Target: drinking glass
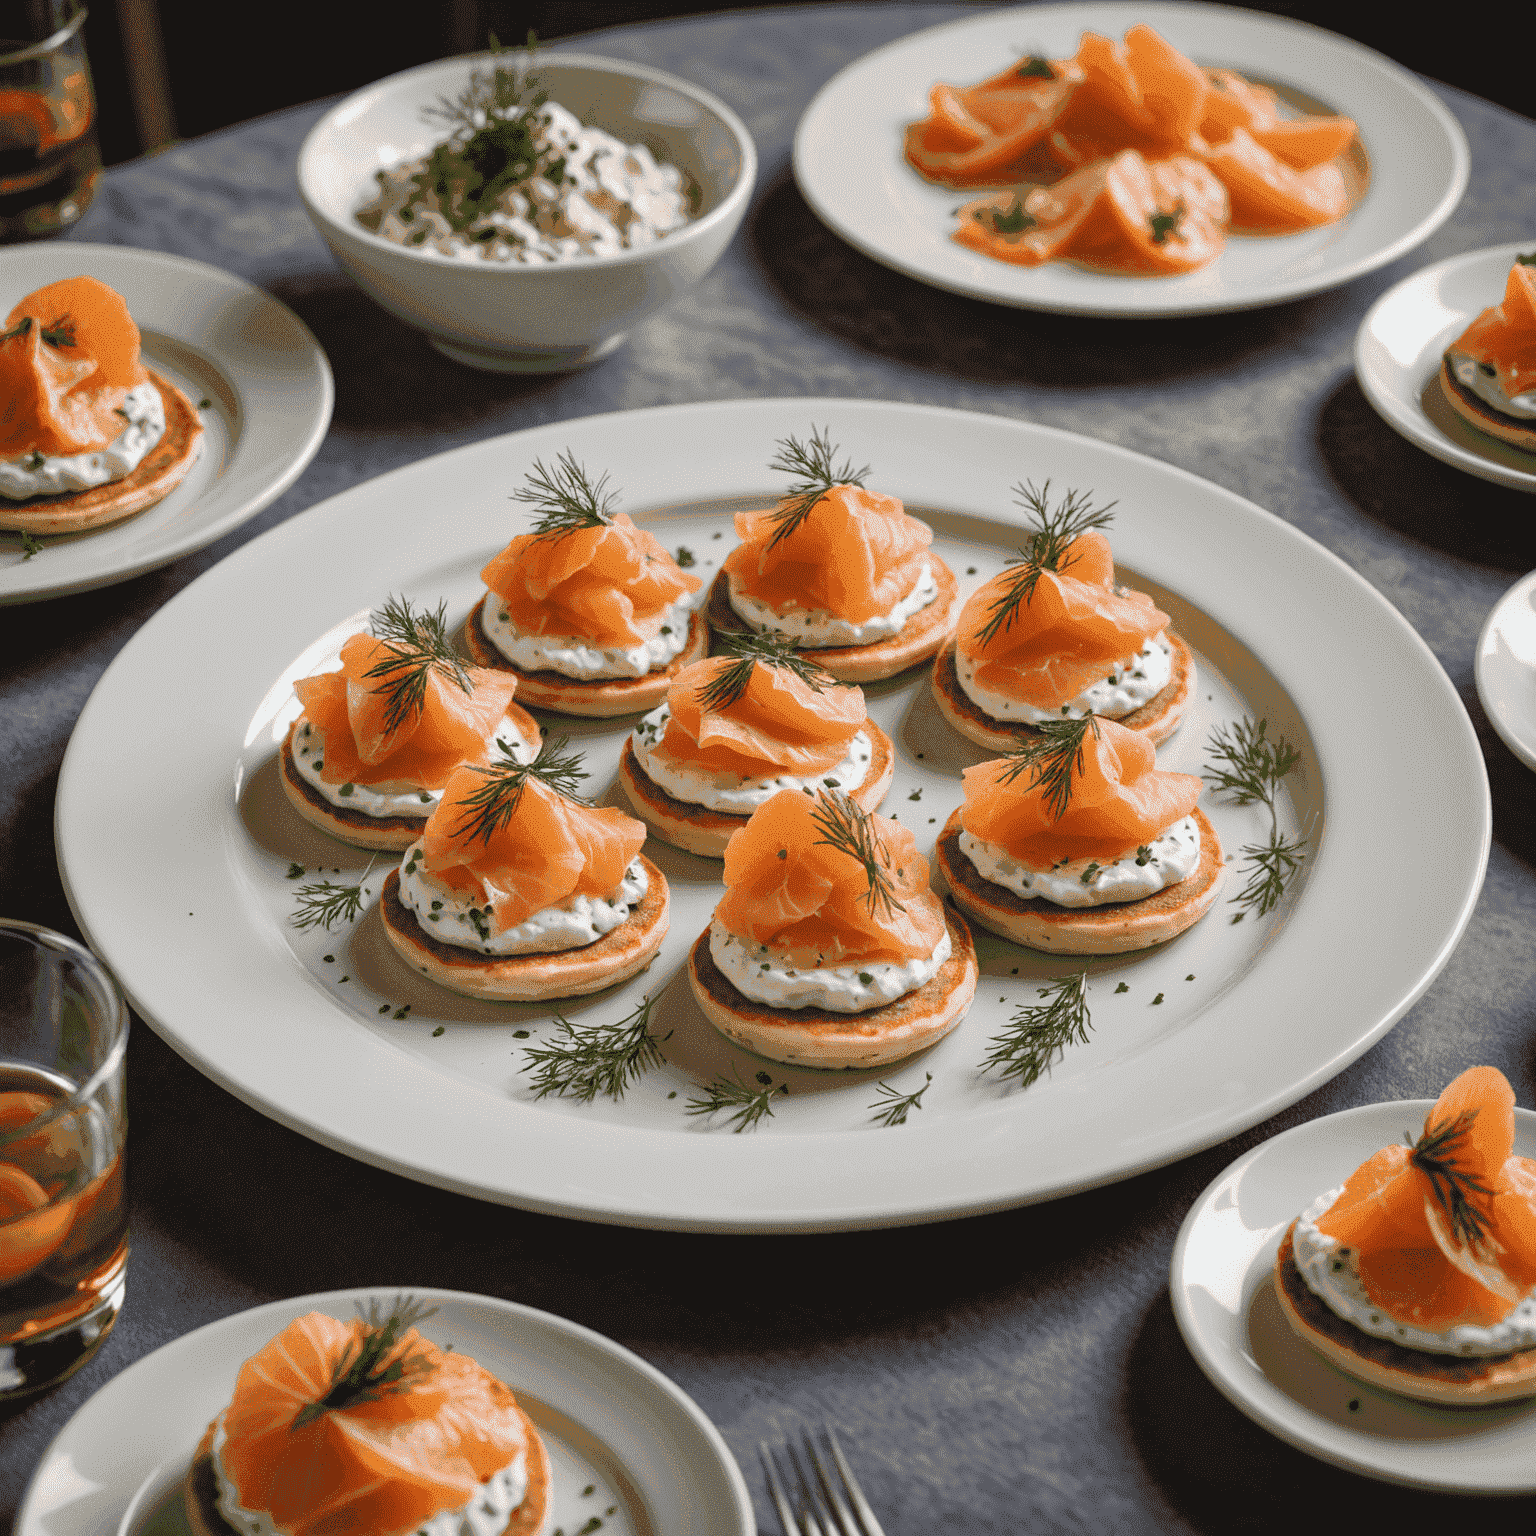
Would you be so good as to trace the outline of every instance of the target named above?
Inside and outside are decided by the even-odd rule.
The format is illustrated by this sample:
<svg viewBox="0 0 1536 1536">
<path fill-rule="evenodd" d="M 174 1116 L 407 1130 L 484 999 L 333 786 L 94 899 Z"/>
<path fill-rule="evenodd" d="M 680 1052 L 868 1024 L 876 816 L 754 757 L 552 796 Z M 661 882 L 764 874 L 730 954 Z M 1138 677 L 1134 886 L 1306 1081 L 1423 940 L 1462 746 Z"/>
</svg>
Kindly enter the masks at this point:
<svg viewBox="0 0 1536 1536">
<path fill-rule="evenodd" d="M 78 0 L 0 0 L 0 241 L 11 242 L 56 235 L 79 219 L 91 202 L 100 171 L 93 92 L 82 30 L 88 13 Z"/>
<path fill-rule="evenodd" d="M 114 1324 L 123 1296 L 128 1246 L 122 1170 L 127 1121 L 123 1086 L 128 1013 L 113 980 L 90 952 L 66 937 L 30 923 L 0 919 L 0 1399 L 29 1392 L 69 1375 L 94 1352 Z"/>
</svg>

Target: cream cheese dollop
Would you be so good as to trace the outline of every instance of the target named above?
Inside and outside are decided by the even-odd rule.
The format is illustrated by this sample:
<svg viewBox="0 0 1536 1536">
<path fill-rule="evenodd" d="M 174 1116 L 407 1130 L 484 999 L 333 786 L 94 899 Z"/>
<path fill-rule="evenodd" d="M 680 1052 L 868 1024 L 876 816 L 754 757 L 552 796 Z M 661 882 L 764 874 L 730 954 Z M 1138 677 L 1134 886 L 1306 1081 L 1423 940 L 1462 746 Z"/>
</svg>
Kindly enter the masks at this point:
<svg viewBox="0 0 1536 1536">
<path fill-rule="evenodd" d="M 637 678 L 666 666 L 687 647 L 694 610 L 708 591 L 702 585 L 699 591 L 667 606 L 656 621 L 656 634 L 632 647 L 602 648 L 581 637 L 524 633 L 513 623 L 494 592 L 488 595 L 480 615 L 484 631 L 501 654 L 520 671 L 550 670 L 578 680 Z"/>
<path fill-rule="evenodd" d="M 1137 654 L 1117 662 L 1108 673 L 1062 707 L 1046 710 L 982 687 L 975 678 L 977 660 L 961 651 L 956 654 L 957 675 L 962 690 L 980 709 L 993 718 L 1033 724 L 1064 718 L 1079 718 L 1089 713 L 1118 720 L 1149 703 L 1172 679 L 1172 645 L 1164 631 L 1148 640 Z"/>
<path fill-rule="evenodd" d="M 737 615 L 755 629 L 773 631 L 789 637 L 803 648 L 823 648 L 867 644 L 890 638 L 902 630 L 914 614 L 931 604 L 938 597 L 938 585 L 930 562 L 923 561 L 915 586 L 886 613 L 855 624 L 820 610 L 790 608 L 782 613 L 742 591 L 734 572 L 727 573 L 729 602 Z"/>
<path fill-rule="evenodd" d="M 1404 1346 L 1438 1354 L 1485 1357 L 1536 1346 L 1536 1293 L 1522 1298 L 1504 1319 L 1488 1327 L 1462 1323 L 1443 1330 L 1430 1330 L 1396 1320 L 1372 1302 L 1359 1275 L 1357 1252 L 1318 1230 L 1317 1224 L 1343 1192 L 1343 1184 L 1319 1196 L 1296 1220 L 1292 1238 L 1294 1261 L 1308 1288 L 1336 1314 L 1364 1332 Z"/>
<path fill-rule="evenodd" d="M 463 1507 L 438 1513 L 418 1529 L 417 1536 L 500 1536 L 527 1494 L 528 1483 L 525 1452 L 519 1451 L 510 1463 L 483 1482 L 478 1492 Z M 222 1412 L 216 1422 L 210 1456 L 217 1490 L 216 1499 L 220 1515 L 242 1536 L 284 1536 L 267 1512 L 249 1510 L 240 1505 L 235 1486 L 224 1470 L 221 1454 L 227 1440 Z"/>
<path fill-rule="evenodd" d="M 131 473 L 164 435 L 166 424 L 164 406 L 159 390 L 150 380 L 130 388 L 120 408 L 126 423 L 119 435 L 104 448 L 70 456 L 31 455 L 0 463 L 0 494 L 12 500 L 86 490 L 122 479 Z"/>
<path fill-rule="evenodd" d="M 785 1009 L 813 1007 L 841 1013 L 856 1013 L 883 1006 L 925 985 L 940 970 L 952 951 L 948 927 L 931 957 L 919 957 L 905 963 L 870 961 L 859 965 L 800 968 L 786 967 L 764 944 L 733 934 L 717 921 L 711 921 L 710 952 L 717 967 L 738 991 L 754 1001 Z"/>
<path fill-rule="evenodd" d="M 871 737 L 863 730 L 854 735 L 845 758 L 832 768 L 803 777 L 784 772 L 772 777 L 750 778 L 722 775 L 671 757 L 660 747 L 672 712 L 666 702 L 640 719 L 631 736 L 631 748 L 646 777 L 675 799 L 727 814 L 748 815 L 782 789 L 837 788 L 850 793 L 862 785 L 868 776 L 872 753 Z"/>
<path fill-rule="evenodd" d="M 377 786 L 357 783 L 331 784 L 321 778 L 325 749 L 325 734 L 302 714 L 295 729 L 292 758 L 299 775 L 331 804 L 377 818 L 397 816 L 428 817 L 441 801 L 443 790 L 405 784 L 401 781 L 388 781 Z M 504 716 L 493 735 L 517 763 L 529 763 L 536 755 L 537 747 L 526 742 L 509 716 Z"/>
<path fill-rule="evenodd" d="M 493 956 L 556 952 L 586 946 L 623 923 L 649 890 L 648 876 L 639 858 L 630 863 L 618 887 L 605 898 L 580 895 L 559 906 L 542 909 L 516 925 L 497 934 L 492 925 L 490 907 L 480 907 L 435 877 L 426 869 L 420 840 L 405 851 L 400 872 L 399 896 L 402 904 L 412 910 L 422 931 L 441 942 Z"/>
<path fill-rule="evenodd" d="M 1449 356 L 1451 371 L 1456 380 L 1486 404 L 1507 415 L 1525 419 L 1536 419 L 1536 391 L 1527 391 L 1512 397 L 1504 393 L 1495 370 L 1490 367 L 1485 372 L 1484 365 L 1452 348 Z"/>
</svg>

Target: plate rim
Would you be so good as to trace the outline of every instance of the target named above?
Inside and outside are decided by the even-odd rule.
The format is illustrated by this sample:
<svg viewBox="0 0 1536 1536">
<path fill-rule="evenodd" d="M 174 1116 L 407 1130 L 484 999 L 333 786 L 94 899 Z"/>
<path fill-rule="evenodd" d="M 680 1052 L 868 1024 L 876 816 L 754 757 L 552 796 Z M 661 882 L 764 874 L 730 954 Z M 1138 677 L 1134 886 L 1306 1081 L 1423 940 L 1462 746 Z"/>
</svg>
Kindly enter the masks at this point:
<svg viewBox="0 0 1536 1536">
<path fill-rule="evenodd" d="M 1382 1437 L 1332 1424 L 1282 1392 L 1294 1415 L 1288 1423 L 1269 1407 L 1264 1389 L 1255 1383 L 1269 1381 L 1249 1354 L 1249 1372 L 1222 1370 L 1229 1354 L 1217 1354 L 1188 1305 L 1183 1271 L 1206 1214 L 1224 1186 L 1247 1175 L 1256 1164 L 1323 1133 L 1321 1128 L 1353 1120 L 1391 1122 L 1385 1134 L 1390 1141 L 1399 1138 L 1405 1113 L 1410 1125 L 1429 1113 L 1435 1099 L 1412 1099 L 1359 1105 L 1304 1121 L 1248 1149 L 1214 1177 L 1193 1202 L 1180 1227 L 1170 1260 L 1169 1290 L 1176 1323 L 1187 1348 L 1211 1385 L 1253 1422 L 1291 1446 L 1339 1468 L 1404 1487 L 1490 1497 L 1526 1494 L 1536 1491 L 1536 1463 L 1527 1458 L 1527 1480 L 1492 1487 L 1386 1467 L 1369 1453 Z M 1228 1340 L 1231 1354 L 1243 1356 L 1247 1335 L 1246 1304 Z M 1536 1111 L 1515 1107 L 1517 1136 L 1522 1128 L 1529 1142 L 1536 1142 Z M 1291 1217 L 1271 1229 L 1258 1253 L 1273 1252 Z M 1327 1435 L 1306 1433 L 1308 1423 L 1327 1427 Z M 1431 1468 L 1434 1458 L 1424 1457 L 1421 1464 Z"/>
<path fill-rule="evenodd" d="M 1519 735 L 1491 696 L 1493 689 L 1485 674 L 1485 657 L 1492 651 L 1492 640 L 1506 610 L 1527 598 L 1536 590 L 1536 571 L 1532 571 L 1521 578 L 1502 594 L 1488 615 L 1479 633 L 1474 656 L 1474 682 L 1479 699 L 1496 733 L 1513 755 L 1527 767 L 1536 770 L 1536 738 L 1526 739 Z"/>
<path fill-rule="evenodd" d="M 10 267 L 75 265 L 115 287 L 127 268 L 139 275 L 173 271 L 183 280 L 254 307 L 252 311 L 279 324 L 304 354 L 304 368 L 294 370 L 285 388 L 302 381 L 314 394 L 315 411 L 276 475 L 210 522 L 200 523 L 194 516 L 178 535 L 151 544 L 149 550 L 71 577 L 48 580 L 46 561 L 34 570 L 31 585 L 0 590 L 0 606 L 25 604 L 95 590 L 135 578 L 201 550 L 257 515 L 291 487 L 316 456 L 328 433 L 335 402 L 334 376 L 326 353 L 306 323 L 284 301 L 236 273 L 193 258 L 143 247 L 70 241 L 45 247 L 21 246 L 0 249 L 0 277 Z M 238 400 L 245 401 L 244 371 L 231 372 L 230 361 L 209 351 L 194 334 L 154 324 L 151 328 L 188 347 L 217 372 Z M 252 451 L 249 422 L 232 435 L 230 461 Z M 206 498 L 216 492 L 217 480 L 204 492 Z M 84 540 L 63 547 L 81 549 Z M 229 474 L 228 463 L 219 478 Z"/>
<path fill-rule="evenodd" d="M 132 1392 L 134 1380 L 180 1364 L 182 1356 L 195 1356 L 213 1338 L 268 1328 L 266 1318 L 284 1319 L 261 1336 L 263 1342 L 293 1318 L 307 1311 L 341 1308 L 348 1315 L 355 1301 L 389 1300 L 406 1293 L 424 1302 L 488 1309 L 524 1329 L 537 1329 L 577 1343 L 604 1356 L 615 1370 L 638 1378 L 670 1400 L 686 1421 L 731 1489 L 734 1521 L 729 1536 L 752 1536 L 754 1528 L 750 1493 L 739 1465 L 720 1431 L 691 1395 L 661 1370 L 630 1349 L 596 1330 L 541 1308 L 485 1294 L 435 1287 L 366 1285 L 280 1299 L 230 1313 L 169 1340 L 128 1365 L 102 1385 L 74 1412 L 51 1440 L 27 1484 L 16 1518 L 15 1536 L 46 1536 L 49 1509 L 41 1507 L 43 1474 L 70 1436 L 79 1434 L 93 1415 L 113 1414 L 118 1396 Z M 146 1480 L 122 1489 L 121 1505 L 124 1511 Z M 166 1465 L 169 1456 L 162 1456 L 145 1475 L 151 1478 Z M 562 1411 L 571 1411 L 570 1403 L 554 1403 Z M 717 1536 L 727 1536 L 724 1525 Z M 196 1441 L 182 1443 L 183 1450 Z"/>
<path fill-rule="evenodd" d="M 1034 312 L 1126 320 L 1176 319 L 1269 307 L 1342 287 L 1391 263 L 1429 239 L 1450 217 L 1466 192 L 1471 170 L 1471 147 L 1457 118 L 1420 78 L 1378 51 L 1312 22 L 1231 5 L 1202 3 L 1198 0 L 1149 0 L 1133 6 L 1118 0 L 1052 0 L 1046 4 L 962 16 L 905 34 L 849 62 L 819 89 L 797 121 L 790 158 L 796 187 L 819 220 L 840 239 L 873 260 L 913 280 L 963 297 Z M 1300 276 L 1253 294 L 1203 298 L 1127 307 L 1109 297 L 1101 302 L 1000 292 L 995 284 L 937 272 L 919 262 L 907 260 L 848 224 L 833 204 L 819 195 L 806 146 L 815 112 L 829 110 L 826 101 L 845 78 L 886 54 L 911 46 L 914 40 L 941 32 L 996 24 L 1002 18 L 1046 12 L 1126 10 L 1155 25 L 1158 13 L 1221 13 L 1250 25 L 1318 36 L 1385 73 L 1436 124 L 1452 160 L 1451 176 L 1434 207 L 1411 228 L 1336 272 Z"/>
<path fill-rule="evenodd" d="M 1368 359 L 1369 345 L 1382 341 L 1377 332 L 1384 315 L 1403 302 L 1414 288 L 1436 284 L 1450 274 L 1487 263 L 1490 269 L 1501 263 L 1507 267 L 1515 255 L 1536 245 L 1535 233 L 1528 239 L 1465 251 L 1422 268 L 1400 280 L 1373 302 L 1357 329 L 1353 349 L 1354 371 L 1361 391 L 1381 419 L 1409 443 L 1445 463 L 1475 477 L 1515 490 L 1536 494 L 1536 457 L 1531 471 L 1522 471 L 1477 454 L 1444 435 L 1425 413 L 1416 396 L 1406 399 L 1388 386 Z M 1414 362 L 1421 368 L 1428 348 L 1423 349 Z M 1466 313 L 1467 324 L 1481 310 Z"/>
<path fill-rule="evenodd" d="M 113 662 L 86 706 L 65 758 L 56 803 L 55 836 L 64 888 L 81 927 L 110 961 L 115 957 L 93 918 L 88 880 L 78 889 L 70 865 L 90 850 L 73 851 L 71 819 L 84 817 L 89 800 L 76 812 L 76 783 L 95 722 L 121 677 L 203 590 L 240 579 L 245 569 L 292 541 L 356 515 L 380 496 L 380 484 L 408 485 L 412 476 L 431 477 L 452 455 L 506 454 L 509 442 L 536 443 L 560 433 L 608 434 L 616 430 L 654 437 L 667 417 L 697 434 L 724 416 L 744 418 L 759 435 L 768 429 L 760 423 L 802 418 L 805 412 L 839 415 L 866 431 L 921 422 L 934 434 L 969 430 L 998 451 L 1056 441 L 1098 463 L 1103 455 L 1118 461 L 1124 472 L 1148 470 L 1219 504 L 1223 513 L 1279 542 L 1288 555 L 1306 555 L 1310 580 L 1329 573 L 1412 653 L 1420 683 L 1430 690 L 1461 750 L 1447 755 L 1468 773 L 1461 790 L 1468 836 L 1456 848 L 1456 868 L 1465 868 L 1465 888 L 1458 884 L 1454 915 L 1427 940 L 1427 949 L 1409 973 L 1394 968 L 1381 988 L 1382 1011 L 1360 1035 L 1312 1054 L 1310 1068 L 1299 1076 L 1289 1071 L 1238 1110 L 1172 1137 L 1165 1133 L 1094 1173 L 1076 1172 L 1048 1186 L 1020 1182 L 1015 1171 L 984 1192 L 981 1187 L 873 1203 L 871 1194 L 829 1205 L 825 1192 L 772 1210 L 744 1209 L 740 1200 L 704 1209 L 697 1189 L 645 1207 L 621 1195 L 584 1190 L 579 1198 L 569 1190 L 495 1187 L 461 1172 L 419 1164 L 351 1128 L 316 1122 L 222 1071 L 206 1033 L 160 1022 L 123 964 L 113 968 L 141 1015 L 203 1073 L 263 1113 L 327 1146 L 429 1184 L 557 1215 L 673 1230 L 740 1232 L 842 1230 L 912 1224 L 1013 1207 L 1110 1182 L 1189 1155 L 1261 1121 L 1333 1076 L 1377 1040 L 1423 994 L 1445 963 L 1469 920 L 1484 876 L 1491 839 L 1491 804 L 1485 770 L 1466 710 L 1428 647 L 1397 610 L 1347 564 L 1297 528 L 1221 486 L 1123 447 L 1054 428 L 971 412 L 902 402 L 791 399 L 734 401 L 661 407 L 545 425 L 456 449 L 341 493 L 307 514 L 302 535 L 291 521 L 272 530 L 193 583 L 135 636 Z M 767 1150 L 776 1138 L 711 1137 L 711 1175 L 754 1176 L 776 1155 Z M 591 1124 L 581 1135 L 593 1149 L 622 1134 L 639 1138 L 653 1155 L 686 1157 L 666 1133 Z M 841 1132 L 816 1130 L 797 1136 L 796 1145 L 852 1146 Z M 1329 868 L 1340 835 L 1333 831 L 1319 850 L 1318 869 Z M 913 1127 L 903 1133 L 913 1149 L 933 1145 L 931 1132 Z M 1215 618 L 1241 637 L 1245 626 L 1224 616 L 1218 601 Z M 1280 929 L 1265 954 L 1285 949 L 1285 931 Z M 1299 688 L 1278 671 L 1279 682 L 1295 697 Z M 122 913 L 103 912 L 103 923 L 121 922 Z M 742 476 L 732 461 L 733 484 Z M 1214 611 L 1202 593 L 1201 607 Z"/>
</svg>

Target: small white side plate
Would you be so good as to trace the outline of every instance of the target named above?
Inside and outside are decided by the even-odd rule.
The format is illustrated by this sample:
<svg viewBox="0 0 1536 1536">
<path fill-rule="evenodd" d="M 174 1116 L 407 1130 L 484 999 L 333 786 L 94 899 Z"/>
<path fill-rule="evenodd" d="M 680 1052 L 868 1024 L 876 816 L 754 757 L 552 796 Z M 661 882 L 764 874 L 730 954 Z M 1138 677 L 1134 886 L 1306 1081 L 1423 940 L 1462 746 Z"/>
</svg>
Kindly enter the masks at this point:
<svg viewBox="0 0 1536 1536">
<path fill-rule="evenodd" d="M 1365 1106 L 1302 1124 L 1235 1160 L 1200 1196 L 1182 1226 L 1171 1261 L 1170 1290 L 1177 1323 L 1195 1359 L 1216 1387 L 1250 1418 L 1288 1443 L 1339 1467 L 1406 1486 L 1491 1496 L 1536 1492 L 1536 1398 L 1483 1409 L 1453 1409 L 1417 1402 L 1370 1386 L 1336 1369 L 1295 1336 L 1280 1309 L 1270 1274 L 1279 1242 L 1292 1219 L 1322 1191 L 1339 1184 L 1376 1150 L 1421 1127 L 1431 1101 L 1404 1101 Z M 1536 1112 L 1516 1109 L 1515 1153 L 1536 1156 Z"/>
<path fill-rule="evenodd" d="M 1363 320 L 1355 342 L 1355 368 L 1360 387 L 1379 415 L 1406 439 L 1441 460 L 1478 477 L 1522 491 L 1536 493 L 1536 456 L 1474 429 L 1452 410 L 1437 382 L 1442 353 L 1483 310 L 1500 303 L 1515 255 L 1536 249 L 1535 235 L 1523 242 L 1466 253 L 1425 268 L 1391 288 L 1377 300 Z"/>
<path fill-rule="evenodd" d="M 1536 769 L 1536 572 L 1528 573 L 1496 603 L 1480 634 L 1475 662 L 1475 679 L 1479 697 L 1499 737 L 1526 766 Z"/>
<path fill-rule="evenodd" d="M 311 1295 L 266 1305 L 211 1323 L 139 1360 L 96 1393 L 62 1428 L 32 1478 L 15 1526 L 15 1536 L 186 1536 L 180 1485 L 204 1429 L 228 1402 L 239 1366 L 296 1317 L 317 1310 L 345 1319 L 374 1298 L 386 1304 L 405 1291 L 438 1310 L 419 1327 L 433 1341 L 469 1354 L 511 1386 L 551 1452 L 553 1492 L 547 1529 L 581 1530 L 594 1515 L 602 1518 L 605 1536 L 751 1536 L 754 1528 L 746 1484 L 724 1440 L 696 1404 L 665 1376 L 636 1355 L 589 1329 L 527 1306 L 461 1292 L 382 1287 Z"/>
<path fill-rule="evenodd" d="M 65 242 L 0 250 L 0 315 L 39 286 L 71 276 L 92 275 L 121 294 L 141 332 L 143 357 L 202 407 L 204 441 L 198 462 L 165 500 L 114 525 L 72 536 L 45 539 L 42 552 L 24 559 L 20 534 L 0 533 L 0 605 L 35 601 L 122 582 L 202 548 L 260 512 L 288 488 L 313 458 L 327 432 L 334 401 L 333 378 L 325 354 L 305 324 L 277 299 L 232 274 L 204 264 L 154 251 Z"/>
</svg>

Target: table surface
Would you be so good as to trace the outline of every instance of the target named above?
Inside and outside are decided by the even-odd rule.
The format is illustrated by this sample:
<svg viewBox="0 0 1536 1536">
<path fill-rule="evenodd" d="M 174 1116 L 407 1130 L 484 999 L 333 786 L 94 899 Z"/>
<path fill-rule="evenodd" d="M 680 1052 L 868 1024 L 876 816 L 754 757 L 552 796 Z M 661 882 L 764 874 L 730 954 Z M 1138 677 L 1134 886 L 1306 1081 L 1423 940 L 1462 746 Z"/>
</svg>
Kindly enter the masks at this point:
<svg viewBox="0 0 1536 1536">
<path fill-rule="evenodd" d="M 202 1324 L 277 1297 L 392 1281 L 408 1268 L 415 1283 L 493 1294 L 557 1312 L 619 1340 L 680 1382 L 717 1424 L 746 1472 L 764 1532 L 775 1530 L 754 1448 L 823 1418 L 837 1424 L 887 1532 L 1215 1532 L 1289 1530 L 1297 1489 L 1315 1510 L 1364 1492 L 1395 1531 L 1442 1530 L 1461 1501 L 1371 1485 L 1287 1447 L 1250 1423 L 1209 1385 L 1177 1334 L 1166 1279 L 1177 1227 L 1200 1190 L 1243 1149 L 1312 1117 L 1372 1101 L 1429 1097 L 1472 1061 L 1499 1066 L 1525 1105 L 1535 1104 L 1536 804 L 1531 778 L 1494 735 L 1473 689 L 1474 642 L 1497 597 L 1536 561 L 1531 500 L 1453 471 L 1401 440 L 1378 419 L 1354 382 L 1351 343 L 1365 310 L 1384 289 L 1425 263 L 1533 234 L 1536 122 L 1438 86 L 1472 143 L 1472 184 L 1449 224 L 1408 258 L 1339 291 L 1254 314 L 1125 325 L 1019 313 L 933 291 L 863 258 L 822 227 L 796 192 L 788 163 L 794 123 L 819 86 L 845 64 L 895 37 L 964 13 L 961 6 L 902 5 L 743 13 L 612 30 L 574 45 L 678 72 L 721 96 L 744 118 L 761 151 L 760 182 L 744 228 L 715 270 L 595 369 L 563 377 L 519 380 L 462 370 L 370 303 L 339 271 L 301 211 L 294 156 L 320 105 L 279 113 L 110 171 L 76 238 L 177 252 L 244 274 L 293 306 L 329 352 L 337 383 L 335 421 L 318 456 L 291 490 L 239 532 L 169 568 L 81 597 L 0 611 L 0 880 L 6 913 L 75 932 L 53 859 L 52 812 L 59 767 L 78 711 L 118 648 L 170 597 L 245 541 L 334 493 L 416 458 L 520 428 L 617 409 L 723 398 L 828 395 L 924 402 L 1046 423 L 1129 446 L 1226 486 L 1290 521 L 1346 560 L 1406 615 L 1450 675 L 1478 731 L 1493 789 L 1494 843 L 1485 887 L 1463 941 L 1438 980 L 1383 1041 L 1316 1094 L 1226 1145 L 1087 1195 L 930 1229 L 763 1239 L 620 1230 L 481 1205 L 351 1161 L 265 1119 L 204 1079 L 139 1022 L 130 1047 L 132 1273 L 123 1318 L 96 1358 L 64 1386 L 0 1414 L 0 1518 L 10 1518 L 49 1439 L 94 1390 L 142 1355 Z M 1530 1519 L 1536 1501 L 1504 1500 L 1486 1510 Z"/>
</svg>

